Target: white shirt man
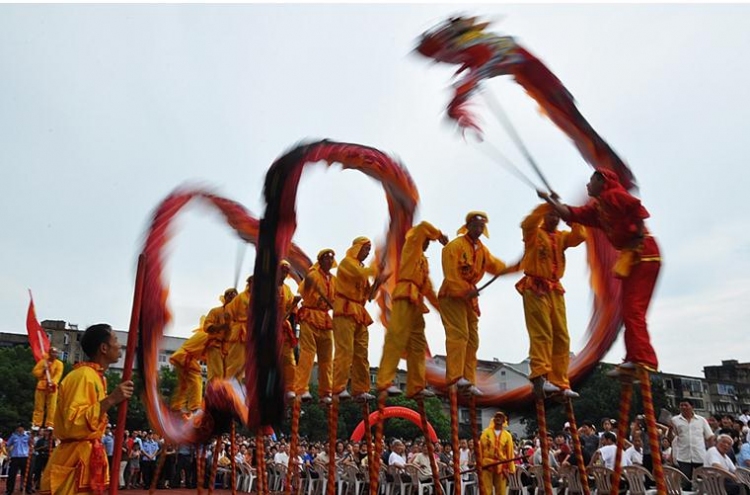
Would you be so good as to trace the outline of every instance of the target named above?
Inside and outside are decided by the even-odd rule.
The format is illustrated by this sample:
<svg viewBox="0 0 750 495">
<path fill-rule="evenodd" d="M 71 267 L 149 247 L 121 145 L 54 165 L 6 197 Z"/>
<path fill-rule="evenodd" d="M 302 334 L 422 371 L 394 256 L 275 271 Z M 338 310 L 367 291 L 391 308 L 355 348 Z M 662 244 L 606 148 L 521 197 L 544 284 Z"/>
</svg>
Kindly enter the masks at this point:
<svg viewBox="0 0 750 495">
<path fill-rule="evenodd" d="M 289 456 L 287 452 L 288 448 L 289 448 L 286 444 L 282 444 L 281 449 L 275 454 L 274 458 L 274 462 L 278 464 L 283 464 L 284 466 L 288 466 L 289 460 Z"/>
<path fill-rule="evenodd" d="M 679 405 L 681 413 L 673 417 L 671 421 L 675 434 L 672 446 L 672 455 L 681 470 L 691 480 L 693 468 L 703 465 L 706 454 L 706 444 L 713 444 L 714 434 L 704 417 L 694 414 L 692 404 L 686 400 L 682 400 Z"/>
<path fill-rule="evenodd" d="M 388 462 L 389 466 L 393 465 L 399 468 L 403 469 L 406 464 L 406 460 L 403 455 L 404 453 L 404 444 L 397 439 L 392 445 L 392 451 L 389 457 Z"/>
<path fill-rule="evenodd" d="M 718 436 L 716 445 L 708 449 L 703 464 L 706 467 L 714 467 L 723 469 L 731 473 L 735 473 L 736 467 L 727 454 L 732 448 L 733 444 L 733 440 L 731 436 L 723 434 Z"/>
</svg>

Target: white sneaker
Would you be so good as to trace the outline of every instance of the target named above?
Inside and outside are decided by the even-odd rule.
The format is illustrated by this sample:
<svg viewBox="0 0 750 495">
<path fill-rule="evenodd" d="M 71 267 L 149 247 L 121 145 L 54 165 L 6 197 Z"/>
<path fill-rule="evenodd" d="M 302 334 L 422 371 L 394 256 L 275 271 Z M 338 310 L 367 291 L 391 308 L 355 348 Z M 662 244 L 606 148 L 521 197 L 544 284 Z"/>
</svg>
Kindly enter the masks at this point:
<svg viewBox="0 0 750 495">
<path fill-rule="evenodd" d="M 545 380 L 542 387 L 544 393 L 549 394 L 560 393 L 561 391 L 560 387 L 557 386 L 546 380 Z"/>
<path fill-rule="evenodd" d="M 333 400 L 331 395 L 327 395 L 321 398 L 320 399 L 320 403 L 324 405 L 328 405 L 332 404 Z"/>
<path fill-rule="evenodd" d="M 472 386 L 472 383 L 465 378 L 461 377 L 456 383 L 457 388 L 467 388 Z"/>
<path fill-rule="evenodd" d="M 402 393 L 401 389 L 394 385 L 392 385 L 386 389 L 386 393 L 387 393 L 389 397 L 393 397 L 402 395 Z"/>
<path fill-rule="evenodd" d="M 467 393 L 474 396 L 482 396 L 485 394 L 479 389 L 473 385 L 472 385 L 467 389 Z"/>
<path fill-rule="evenodd" d="M 32 431 L 36 432 L 40 430 L 40 427 L 38 426 L 32 426 L 31 429 Z"/>
<path fill-rule="evenodd" d="M 345 390 L 338 394 L 338 397 L 341 402 L 342 401 L 350 400 L 352 397 L 350 393 L 346 390 Z"/>
<path fill-rule="evenodd" d="M 358 402 L 365 402 L 376 399 L 375 398 L 375 396 L 369 393 L 365 392 L 356 396 L 355 399 Z"/>
<path fill-rule="evenodd" d="M 637 366 L 636 363 L 625 361 L 619 365 L 619 367 L 628 370 L 635 370 Z"/>
<path fill-rule="evenodd" d="M 288 391 L 287 393 L 286 391 L 285 398 L 288 400 L 294 400 L 296 397 L 296 393 L 293 391 Z"/>
<path fill-rule="evenodd" d="M 303 403 L 304 402 L 308 402 L 312 400 L 313 398 L 313 397 L 309 391 L 305 391 L 300 397 Z"/>
<path fill-rule="evenodd" d="M 436 395 L 433 391 L 426 388 L 424 388 L 418 392 L 413 395 L 412 398 L 419 398 L 426 399 L 431 398 L 436 396 Z"/>
<path fill-rule="evenodd" d="M 574 399 L 579 398 L 580 394 L 570 389 L 564 389 L 563 392 L 563 396 L 567 398 Z"/>
</svg>

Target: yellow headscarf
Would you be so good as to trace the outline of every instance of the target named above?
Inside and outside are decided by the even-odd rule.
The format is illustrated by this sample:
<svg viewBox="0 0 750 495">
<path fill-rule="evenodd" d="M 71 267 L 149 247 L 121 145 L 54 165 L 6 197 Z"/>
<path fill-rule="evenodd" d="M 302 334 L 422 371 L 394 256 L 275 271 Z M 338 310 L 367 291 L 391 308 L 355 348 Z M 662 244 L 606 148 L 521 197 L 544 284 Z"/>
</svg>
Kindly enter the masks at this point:
<svg viewBox="0 0 750 495">
<path fill-rule="evenodd" d="M 481 211 L 470 211 L 466 216 L 465 223 L 457 232 L 458 235 L 463 235 L 468 232 L 467 225 L 473 220 L 478 217 L 484 221 L 483 235 L 488 238 L 490 237 L 488 231 L 487 224 L 489 221 L 488 217 L 486 213 Z"/>
<path fill-rule="evenodd" d="M 352 242 L 352 246 L 347 250 L 346 255 L 352 257 L 357 258 L 363 246 L 367 244 L 371 244 L 370 239 L 364 236 L 356 237 Z"/>
<path fill-rule="evenodd" d="M 332 265 L 332 269 L 338 266 L 338 265 L 335 259 L 335 251 L 330 248 L 324 248 L 318 252 L 316 257 L 317 261 L 313 266 L 314 270 L 320 267 L 320 259 L 324 256 L 328 254 L 332 255 L 334 257 Z"/>
</svg>

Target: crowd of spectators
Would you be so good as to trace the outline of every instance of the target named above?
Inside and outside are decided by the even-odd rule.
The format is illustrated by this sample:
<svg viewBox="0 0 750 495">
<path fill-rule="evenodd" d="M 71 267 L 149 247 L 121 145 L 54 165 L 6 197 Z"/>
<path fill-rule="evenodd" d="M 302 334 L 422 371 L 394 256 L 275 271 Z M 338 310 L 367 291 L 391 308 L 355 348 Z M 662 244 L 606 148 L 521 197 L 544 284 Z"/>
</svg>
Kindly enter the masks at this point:
<svg viewBox="0 0 750 495">
<path fill-rule="evenodd" d="M 118 480 L 121 489 L 149 488 L 157 475 L 156 486 L 161 489 L 178 488 L 196 488 L 199 482 L 208 487 L 215 451 L 218 456 L 217 483 L 228 486 L 232 479 L 231 458 L 235 457 L 236 465 L 258 468 L 257 438 L 238 435 L 233 447 L 227 435 L 203 447 L 170 444 L 151 431 L 126 431 L 120 466 L 111 466 L 112 480 Z M 703 418 L 695 414 L 688 400 L 680 404 L 680 414 L 672 417 L 668 424 L 657 424 L 660 441 L 660 454 L 665 464 L 677 467 L 690 479 L 695 466 L 719 467 L 733 474 L 738 466 L 750 469 L 750 435 L 747 424 L 749 417 L 747 410 L 737 418 L 726 415 Z M 49 431 L 29 432 L 20 427 L 5 441 L 0 440 L 0 463 L 3 474 L 13 474 L 6 484 L 6 493 L 12 493 L 16 473 L 24 475 L 19 458 L 27 458 L 30 447 L 32 463 L 27 493 L 36 489 L 49 452 Z M 300 439 L 296 453 L 290 452 L 290 439 L 266 436 L 262 438 L 264 463 L 288 466 L 291 461 L 295 463 L 303 478 L 319 476 L 329 464 L 328 443 Z M 616 421 L 606 418 L 596 424 L 585 419 L 578 430 L 584 463 L 588 466 L 601 465 L 614 470 L 617 445 Z M 382 447 L 382 464 L 403 471 L 410 465 L 416 468 L 420 478 L 429 479 L 432 474 L 426 441 L 420 437 L 412 439 L 384 439 Z M 623 465 L 641 465 L 651 471 L 653 459 L 643 417 L 638 415 L 628 428 L 622 460 Z M 476 466 L 475 446 L 471 439 L 461 438 L 456 453 L 448 441 L 438 441 L 433 444 L 433 453 L 442 473 L 451 472 L 454 455 L 458 455 L 461 471 L 467 471 Z M 340 440 L 335 443 L 334 462 L 340 472 L 347 466 L 355 466 L 362 474 L 367 473 L 368 457 L 368 443 Z M 576 463 L 570 427 L 567 422 L 560 430 L 548 434 L 551 466 L 556 469 Z M 514 462 L 521 466 L 541 465 L 542 457 L 539 436 L 524 439 L 514 438 Z M 113 428 L 108 428 L 101 442 L 111 462 L 114 446 Z M 198 480 L 198 459 L 202 455 L 205 459 L 204 479 Z M 729 493 L 736 493 L 732 486 L 727 486 Z M 465 474 L 467 480 L 474 475 Z"/>
</svg>

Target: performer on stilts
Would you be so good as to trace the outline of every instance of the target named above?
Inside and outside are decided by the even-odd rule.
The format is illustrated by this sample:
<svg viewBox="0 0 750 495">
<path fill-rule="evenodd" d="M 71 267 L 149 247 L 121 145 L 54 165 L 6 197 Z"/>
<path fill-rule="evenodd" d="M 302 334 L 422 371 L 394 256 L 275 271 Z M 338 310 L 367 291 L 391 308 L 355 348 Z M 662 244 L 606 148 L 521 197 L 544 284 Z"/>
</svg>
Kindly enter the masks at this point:
<svg viewBox="0 0 750 495">
<path fill-rule="evenodd" d="M 279 313 L 283 319 L 281 327 L 284 334 L 281 354 L 284 380 L 285 395 L 287 399 L 294 399 L 296 396 L 294 389 L 295 385 L 296 363 L 294 354 L 294 350 L 297 345 L 297 339 L 294 333 L 289 317 L 296 311 L 296 307 L 301 297 L 295 295 L 285 281 L 291 271 L 291 265 L 287 260 L 282 260 L 279 267 L 279 277 L 278 281 L 279 285 Z M 297 455 L 293 451 L 292 455 Z"/>
<path fill-rule="evenodd" d="M 228 325 L 228 331 L 224 326 L 219 326 L 226 337 L 221 346 L 223 358 L 223 372 L 218 378 L 232 379 L 236 378 L 239 383 L 243 383 L 244 378 L 246 357 L 245 352 L 247 337 L 248 314 L 251 303 L 250 299 L 252 290 L 252 284 L 253 276 L 248 276 L 245 289 L 225 305 L 224 323 Z M 212 359 L 210 353 L 208 358 L 210 369 Z"/>
<path fill-rule="evenodd" d="M 575 398 L 579 395 L 570 389 L 568 374 L 570 347 L 563 287 L 560 281 L 565 271 L 565 249 L 579 245 L 585 240 L 586 232 L 580 224 L 573 224 L 571 231 L 557 230 L 560 216 L 550 204 L 544 203 L 533 210 L 523 221 L 521 225 L 525 250 L 521 265 L 525 276 L 516 284 L 516 288 L 523 298 L 525 318 L 530 342 L 530 378 L 537 394 L 561 393 L 567 398 Z"/>
<path fill-rule="evenodd" d="M 621 251 L 614 268 L 615 276 L 621 279 L 622 298 L 621 303 L 625 331 L 624 335 L 626 354 L 624 362 L 614 371 L 618 374 L 632 374 L 637 366 L 641 366 L 652 372 L 658 370 L 658 361 L 647 331 L 646 315 L 660 269 L 660 253 L 657 243 L 643 222 L 650 214 L 641 204 L 640 200 L 631 195 L 620 183 L 615 173 L 606 169 L 596 169 L 587 186 L 588 194 L 594 199 L 585 205 L 578 207 L 572 207 L 560 202 L 558 197 L 538 190 L 539 197 L 546 200 L 557 210 L 563 220 L 601 229 L 615 249 Z"/>
<path fill-rule="evenodd" d="M 38 361 L 32 370 L 32 374 L 38 380 L 35 392 L 34 410 L 32 420 L 32 430 L 36 431 L 43 427 L 54 427 L 54 419 L 56 410 L 58 393 L 57 391 L 63 372 L 63 364 L 58 358 L 58 349 L 50 346 L 48 354 Z"/>
<path fill-rule="evenodd" d="M 365 266 L 363 262 L 368 256 L 372 246 L 370 240 L 365 237 L 356 237 L 337 269 L 336 290 L 333 312 L 333 326 L 335 353 L 333 368 L 333 393 L 338 395 L 339 399 L 346 400 L 352 397 L 359 401 L 375 399 L 370 393 L 370 386 L 368 352 L 369 335 L 368 326 L 374 322 L 364 306 L 373 293 L 373 286 L 370 282 L 370 277 L 375 277 L 374 288 L 379 285 L 380 280 L 375 268 Z M 346 390 L 346 385 L 351 375 L 351 393 Z"/>
<path fill-rule="evenodd" d="M 476 385 L 477 352 L 479 344 L 478 326 L 479 310 L 477 284 L 485 274 L 499 275 L 505 272 L 506 264 L 498 258 L 494 257 L 480 239 L 481 235 L 488 237 L 487 223 L 489 218 L 485 212 L 473 211 L 467 214 L 464 225 L 458 232 L 459 236 L 447 244 L 442 251 L 442 263 L 444 279 L 438 295 L 441 317 L 445 329 L 446 339 L 446 380 L 449 385 L 455 385 L 460 391 L 474 395 L 483 395 Z"/>
<path fill-rule="evenodd" d="M 438 240 L 444 247 L 448 242 L 448 238 L 439 229 L 424 221 L 408 230 L 400 259 L 397 283 L 392 296 L 393 301 L 389 328 L 386 332 L 384 346 L 377 378 L 377 387 L 379 392 L 385 391 L 392 396 L 401 395 L 401 390 L 392 383 L 395 377 L 398 364 L 403 354 L 407 354 L 407 384 L 406 393 L 409 398 L 418 395 L 431 398 L 435 394 L 426 389 L 425 366 L 425 356 L 426 346 L 424 313 L 430 312 L 424 302 L 425 297 L 435 308 L 439 307 L 438 300 L 429 277 L 429 266 L 425 253 L 431 241 Z"/>
<path fill-rule="evenodd" d="M 171 355 L 169 361 L 173 365 L 177 378 L 177 386 L 170 404 L 171 410 L 192 413 L 201 408 L 203 383 L 200 362 L 207 360 L 208 349 L 213 349 L 212 358 L 214 362 L 209 366 L 209 380 L 217 373 L 216 368 L 223 369 L 221 353 L 222 337 L 217 322 L 224 319 L 224 307 L 232 301 L 237 295 L 236 289 L 228 288 L 220 298 L 223 305 L 210 311 L 208 316 L 203 320 L 202 327 L 195 330 L 192 336 L 186 340 L 180 348 Z M 210 324 L 212 333 L 206 331 Z"/>
<path fill-rule="evenodd" d="M 301 396 L 302 402 L 312 400 L 312 396 L 309 391 L 309 383 L 314 360 L 317 353 L 318 367 L 318 392 L 321 402 L 330 404 L 332 395 L 333 327 L 330 313 L 335 297 L 335 276 L 330 272 L 331 268 L 336 267 L 335 252 L 327 248 L 320 251 L 317 256 L 317 263 L 312 267 L 299 287 L 299 292 L 302 297 L 302 305 L 297 314 L 300 324 L 299 358 L 296 377 L 296 393 Z"/>
<path fill-rule="evenodd" d="M 507 419 L 505 413 L 497 411 L 487 428 L 482 433 L 480 439 L 482 457 L 479 461 L 483 465 L 481 482 L 484 486 L 483 490 L 486 495 L 492 495 L 494 487 L 495 494 L 506 494 L 507 479 L 515 473 L 514 448 L 512 436 L 505 428 Z"/>
</svg>

